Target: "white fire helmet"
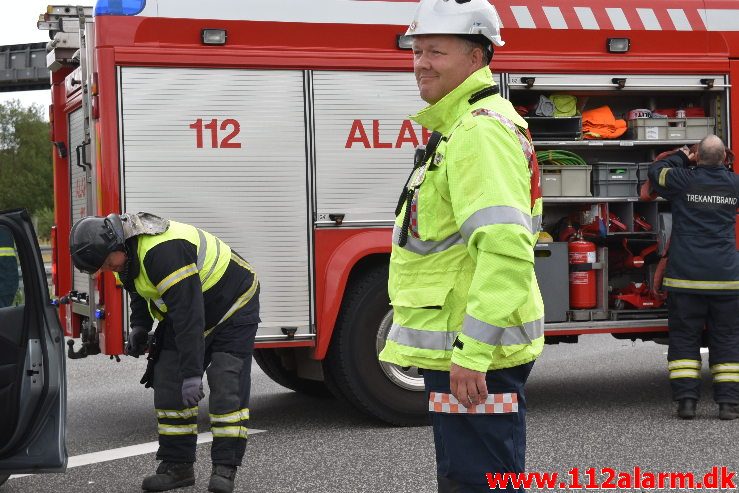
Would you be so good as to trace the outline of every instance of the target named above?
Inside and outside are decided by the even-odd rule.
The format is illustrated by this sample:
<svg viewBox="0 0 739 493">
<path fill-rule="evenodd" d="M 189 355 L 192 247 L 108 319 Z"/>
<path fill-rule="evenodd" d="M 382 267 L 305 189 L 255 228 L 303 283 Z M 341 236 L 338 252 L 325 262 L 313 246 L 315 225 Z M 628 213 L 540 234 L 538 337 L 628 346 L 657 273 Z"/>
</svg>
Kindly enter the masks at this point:
<svg viewBox="0 0 739 493">
<path fill-rule="evenodd" d="M 488 0 L 422 0 L 416 10 L 413 21 L 406 32 L 406 36 L 431 34 L 484 35 L 494 46 L 504 46 L 500 33 L 500 21 L 496 11 Z"/>
</svg>

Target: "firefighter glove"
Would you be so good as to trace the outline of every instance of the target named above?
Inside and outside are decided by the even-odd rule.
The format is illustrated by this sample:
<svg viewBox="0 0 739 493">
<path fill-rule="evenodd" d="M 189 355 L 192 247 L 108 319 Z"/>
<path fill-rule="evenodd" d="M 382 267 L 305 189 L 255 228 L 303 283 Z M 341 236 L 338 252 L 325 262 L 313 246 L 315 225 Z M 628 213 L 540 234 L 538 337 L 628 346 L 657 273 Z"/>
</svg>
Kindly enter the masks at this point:
<svg viewBox="0 0 739 493">
<path fill-rule="evenodd" d="M 202 383 L 202 378 L 198 376 L 185 378 L 182 384 L 182 395 L 183 403 L 188 407 L 194 407 L 204 397 L 204 393 Z"/>
<path fill-rule="evenodd" d="M 130 331 L 125 349 L 126 354 L 137 358 L 145 352 L 148 346 L 148 329 L 140 326 L 133 326 Z"/>
</svg>

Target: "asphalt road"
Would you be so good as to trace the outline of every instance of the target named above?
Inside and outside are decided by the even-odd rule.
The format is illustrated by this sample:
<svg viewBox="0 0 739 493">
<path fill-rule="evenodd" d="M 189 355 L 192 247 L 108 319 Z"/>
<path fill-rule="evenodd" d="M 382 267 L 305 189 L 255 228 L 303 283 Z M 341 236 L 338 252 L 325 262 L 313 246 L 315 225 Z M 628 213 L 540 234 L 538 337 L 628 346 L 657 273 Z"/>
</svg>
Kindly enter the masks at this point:
<svg viewBox="0 0 739 493">
<path fill-rule="evenodd" d="M 694 422 L 675 419 L 666 376 L 666 347 L 651 343 L 619 341 L 608 335 L 582 337 L 579 344 L 548 346 L 535 366 L 527 388 L 529 404 L 527 470 L 542 472 L 556 471 L 565 476 L 570 469 L 580 467 L 581 479 L 588 467 L 630 471 L 637 465 L 644 471 L 706 472 L 714 466 L 727 466 L 730 471 L 739 471 L 737 448 L 739 421 L 727 422 L 717 420 L 717 406 L 711 401 L 709 372 L 704 361 L 704 397 Z M 370 492 L 431 493 L 436 492 L 432 439 L 430 428 L 393 428 L 364 417 L 338 400 L 310 398 L 287 390 L 272 382 L 254 365 L 250 428 L 264 431 L 250 437 L 246 460 L 237 477 L 237 491 L 266 493 L 309 492 L 329 493 Z M 152 411 L 152 393 L 137 383 L 146 362 L 126 357 L 120 364 L 100 356 L 68 362 L 69 384 L 68 449 L 71 457 L 157 441 L 156 424 Z M 154 453 L 150 453 L 71 468 L 64 474 L 10 478 L 0 492 L 139 492 L 141 478 L 155 470 Z M 210 470 L 208 442 L 198 446 L 197 484 L 179 491 L 205 491 Z M 207 432 L 207 407 L 200 405 L 200 432 Z"/>
</svg>

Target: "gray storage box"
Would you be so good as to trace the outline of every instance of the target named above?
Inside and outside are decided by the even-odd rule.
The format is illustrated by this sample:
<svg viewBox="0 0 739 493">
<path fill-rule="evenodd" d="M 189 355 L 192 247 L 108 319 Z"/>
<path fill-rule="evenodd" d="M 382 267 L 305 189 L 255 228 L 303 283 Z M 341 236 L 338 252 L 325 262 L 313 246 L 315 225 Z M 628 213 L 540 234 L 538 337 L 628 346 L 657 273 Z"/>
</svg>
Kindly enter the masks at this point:
<svg viewBox="0 0 739 493">
<path fill-rule="evenodd" d="M 687 118 L 640 118 L 628 120 L 628 124 L 633 140 L 699 140 L 706 136 L 715 132 L 715 118 L 711 117 L 689 117 Z"/>
<path fill-rule="evenodd" d="M 535 270 L 545 308 L 545 322 L 562 322 L 567 321 L 567 312 L 569 308 L 569 288 L 568 244 L 564 242 L 555 242 L 553 243 L 538 243 L 535 247 Z"/>
<path fill-rule="evenodd" d="M 597 197 L 634 197 L 638 196 L 638 166 L 636 163 L 616 162 L 603 162 L 594 166 L 593 173 L 593 195 Z"/>
<path fill-rule="evenodd" d="M 653 163 L 649 162 L 647 163 L 638 163 L 637 177 L 639 185 L 640 185 L 648 179 L 648 175 L 649 167 Z"/>
<path fill-rule="evenodd" d="M 591 191 L 591 175 L 592 165 L 580 166 L 574 165 L 570 166 L 558 165 L 540 165 L 541 183 L 542 196 L 592 196 Z"/>
</svg>

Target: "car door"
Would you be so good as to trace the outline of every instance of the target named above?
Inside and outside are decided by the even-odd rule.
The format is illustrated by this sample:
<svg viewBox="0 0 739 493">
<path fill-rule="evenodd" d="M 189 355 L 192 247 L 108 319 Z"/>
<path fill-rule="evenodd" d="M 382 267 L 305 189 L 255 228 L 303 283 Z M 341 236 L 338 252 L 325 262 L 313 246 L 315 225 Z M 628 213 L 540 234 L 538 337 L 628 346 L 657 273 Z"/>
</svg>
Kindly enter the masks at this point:
<svg viewBox="0 0 739 493">
<path fill-rule="evenodd" d="M 68 458 L 65 443 L 66 401 L 66 386 L 64 338 L 55 307 L 51 304 L 43 261 L 29 214 L 24 210 L 0 211 L 0 418 L 0 485 L 12 473 L 61 472 L 65 470 Z"/>
</svg>

